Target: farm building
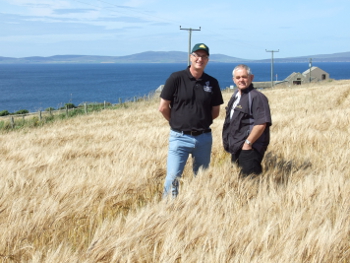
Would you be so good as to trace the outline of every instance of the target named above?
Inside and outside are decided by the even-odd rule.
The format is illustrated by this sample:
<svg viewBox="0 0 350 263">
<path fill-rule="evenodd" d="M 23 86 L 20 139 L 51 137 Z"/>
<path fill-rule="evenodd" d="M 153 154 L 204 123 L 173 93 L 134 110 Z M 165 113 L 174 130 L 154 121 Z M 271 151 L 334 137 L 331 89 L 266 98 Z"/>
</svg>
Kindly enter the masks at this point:
<svg viewBox="0 0 350 263">
<path fill-rule="evenodd" d="M 294 72 L 285 79 L 284 80 L 277 83 L 276 84 L 276 85 L 286 83 L 288 83 L 290 87 L 290 85 L 300 85 L 304 83 L 309 83 L 310 81 L 310 68 L 302 73 L 297 72 L 299 73 Z M 311 67 L 311 82 L 316 82 L 320 81 L 329 80 L 329 73 L 328 73 L 321 69 L 317 67 Z"/>
<path fill-rule="evenodd" d="M 293 72 L 292 74 L 287 77 L 284 81 L 284 82 L 288 82 L 291 85 L 301 85 L 301 84 L 306 82 L 305 77 L 304 75 L 298 72 L 298 73 Z"/>
<path fill-rule="evenodd" d="M 316 82 L 325 80 L 329 80 L 329 73 L 328 73 L 321 69 L 317 67 L 311 67 L 311 82 Z M 306 81 L 306 82 L 310 82 L 310 69 L 309 69 L 305 71 L 301 74 L 305 77 Z"/>
</svg>

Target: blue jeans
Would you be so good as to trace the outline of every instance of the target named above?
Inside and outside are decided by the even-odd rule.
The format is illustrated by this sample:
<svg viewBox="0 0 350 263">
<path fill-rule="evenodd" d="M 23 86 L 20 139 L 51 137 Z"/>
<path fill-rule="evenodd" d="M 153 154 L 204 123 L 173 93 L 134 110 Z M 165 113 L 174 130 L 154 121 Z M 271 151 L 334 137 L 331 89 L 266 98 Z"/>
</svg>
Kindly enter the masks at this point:
<svg viewBox="0 0 350 263">
<path fill-rule="evenodd" d="M 212 141 L 212 136 L 211 132 L 202 134 L 197 136 L 186 135 L 176 131 L 170 130 L 169 145 L 167 163 L 167 173 L 164 185 L 163 197 L 165 197 L 171 192 L 173 197 L 176 197 L 178 194 L 179 182 L 178 180 L 181 176 L 183 172 L 185 165 L 190 154 L 192 155 L 193 167 L 194 176 L 196 175 L 200 167 L 205 168 L 209 167 L 211 153 Z"/>
</svg>

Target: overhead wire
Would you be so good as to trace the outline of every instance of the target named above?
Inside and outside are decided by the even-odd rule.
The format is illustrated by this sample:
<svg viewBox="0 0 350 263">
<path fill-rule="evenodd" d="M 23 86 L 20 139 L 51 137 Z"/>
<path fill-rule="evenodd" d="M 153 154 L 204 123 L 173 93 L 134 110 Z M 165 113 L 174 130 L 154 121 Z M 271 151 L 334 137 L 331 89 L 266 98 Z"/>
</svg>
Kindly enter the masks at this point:
<svg viewBox="0 0 350 263">
<path fill-rule="evenodd" d="M 96 0 L 99 2 L 112 6 L 116 8 L 125 10 L 129 11 L 146 16 L 147 17 L 152 18 L 175 25 L 179 27 L 181 23 L 179 23 L 176 21 L 171 20 L 168 18 L 163 18 L 153 15 L 149 13 L 140 11 L 135 8 L 131 7 L 123 6 L 111 3 L 107 1 L 103 0 Z M 201 30 L 205 30 L 213 34 L 213 35 L 217 35 L 221 37 L 223 39 L 219 41 L 223 41 L 232 43 L 232 41 L 233 41 L 235 45 L 239 45 L 245 47 L 250 46 L 253 48 L 258 48 L 264 50 L 266 49 L 260 46 L 261 45 L 254 44 L 234 38 L 233 39 L 231 35 L 225 35 L 212 30 L 201 27 Z M 93 6 L 100 9 L 107 9 L 104 7 L 98 6 L 90 4 L 80 0 L 71 0 L 73 1 L 88 5 Z M 120 13 L 127 14 L 131 14 L 126 12 L 121 12 L 121 10 L 117 11 Z"/>
</svg>

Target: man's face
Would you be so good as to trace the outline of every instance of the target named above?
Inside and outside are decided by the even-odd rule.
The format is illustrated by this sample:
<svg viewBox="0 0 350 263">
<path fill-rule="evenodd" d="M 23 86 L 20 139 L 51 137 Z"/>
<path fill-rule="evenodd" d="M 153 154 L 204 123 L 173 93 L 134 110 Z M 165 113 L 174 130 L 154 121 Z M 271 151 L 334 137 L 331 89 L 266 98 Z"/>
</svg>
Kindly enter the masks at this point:
<svg viewBox="0 0 350 263">
<path fill-rule="evenodd" d="M 204 70 L 209 60 L 209 58 L 207 52 L 203 50 L 198 50 L 194 52 L 190 55 L 191 66 L 195 68 L 196 69 L 200 69 Z"/>
<path fill-rule="evenodd" d="M 253 80 L 254 76 L 255 75 L 248 75 L 248 73 L 246 69 L 242 68 L 237 68 L 239 69 L 235 70 L 233 80 L 234 82 L 237 86 L 239 90 L 242 90 L 249 87 Z"/>
</svg>

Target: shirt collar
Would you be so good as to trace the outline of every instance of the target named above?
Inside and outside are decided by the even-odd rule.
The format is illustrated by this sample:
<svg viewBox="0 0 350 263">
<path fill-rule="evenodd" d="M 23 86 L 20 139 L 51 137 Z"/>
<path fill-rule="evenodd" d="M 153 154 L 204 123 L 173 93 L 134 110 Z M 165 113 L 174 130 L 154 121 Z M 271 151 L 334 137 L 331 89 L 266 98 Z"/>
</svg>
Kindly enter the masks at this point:
<svg viewBox="0 0 350 263">
<path fill-rule="evenodd" d="M 188 77 L 192 80 L 202 81 L 201 80 L 203 79 L 204 71 L 202 75 L 199 79 L 195 79 L 192 75 L 190 71 L 190 67 L 189 65 L 186 69 L 187 73 L 188 73 Z"/>
<path fill-rule="evenodd" d="M 254 89 L 254 87 L 252 83 L 251 82 L 250 86 L 242 90 L 241 89 L 241 93 L 247 93 Z"/>
</svg>

